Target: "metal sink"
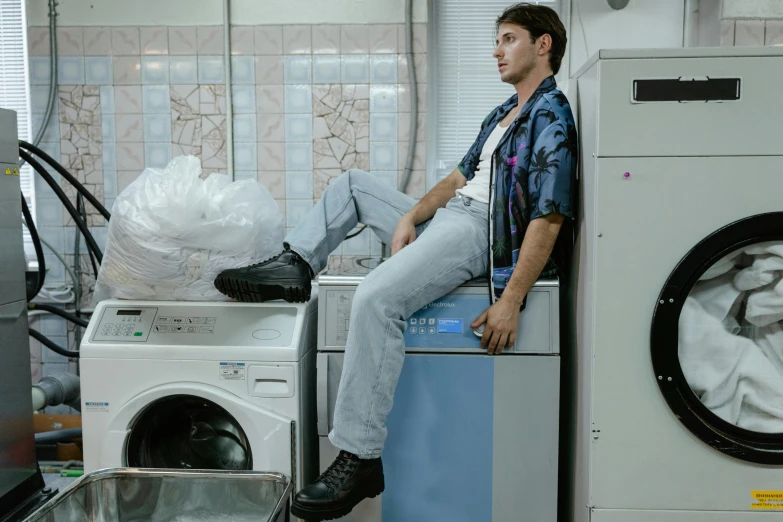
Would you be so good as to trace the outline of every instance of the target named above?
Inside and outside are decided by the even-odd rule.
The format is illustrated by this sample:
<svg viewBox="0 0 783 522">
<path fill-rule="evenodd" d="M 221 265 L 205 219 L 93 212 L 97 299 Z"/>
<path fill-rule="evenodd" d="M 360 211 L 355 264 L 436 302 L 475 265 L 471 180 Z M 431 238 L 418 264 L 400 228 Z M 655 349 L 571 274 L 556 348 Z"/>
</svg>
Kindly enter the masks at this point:
<svg viewBox="0 0 783 522">
<path fill-rule="evenodd" d="M 229 520 L 239 522 L 288 522 L 288 504 L 292 487 L 290 479 L 283 474 L 248 471 L 177 470 L 120 468 L 96 471 L 85 475 L 53 498 L 23 522 L 200 522 Z"/>
</svg>

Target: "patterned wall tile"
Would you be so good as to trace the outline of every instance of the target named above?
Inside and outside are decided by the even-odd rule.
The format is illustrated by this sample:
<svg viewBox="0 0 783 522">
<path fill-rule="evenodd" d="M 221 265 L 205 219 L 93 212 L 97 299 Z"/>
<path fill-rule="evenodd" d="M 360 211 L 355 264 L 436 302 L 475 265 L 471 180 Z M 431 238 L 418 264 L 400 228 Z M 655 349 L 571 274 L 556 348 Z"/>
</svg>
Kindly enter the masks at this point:
<svg viewBox="0 0 783 522">
<path fill-rule="evenodd" d="M 29 56 L 50 56 L 50 48 L 49 27 L 28 27 L 28 52 Z"/>
<path fill-rule="evenodd" d="M 341 54 L 368 54 L 370 51 L 370 45 L 369 26 L 365 25 L 341 25 Z"/>
<path fill-rule="evenodd" d="M 764 21 L 760 20 L 739 20 L 735 22 L 735 37 L 734 46 L 764 46 L 764 32 L 765 30 Z"/>
<path fill-rule="evenodd" d="M 140 48 L 141 54 L 148 55 L 161 55 L 169 53 L 168 34 L 168 27 L 153 26 L 151 27 L 140 27 Z"/>
<path fill-rule="evenodd" d="M 198 46 L 197 31 L 196 27 L 181 26 L 183 27 L 168 27 L 169 54 L 176 55 L 196 55 L 198 52 Z"/>
<path fill-rule="evenodd" d="M 140 54 L 140 31 L 138 27 L 119 27 L 111 29 L 111 38 L 112 52 L 114 56 L 131 56 Z"/>
<path fill-rule="evenodd" d="M 255 53 L 254 34 L 254 26 L 232 26 L 230 30 L 231 55 L 252 55 Z"/>
<path fill-rule="evenodd" d="M 285 87 L 282 85 L 260 85 L 256 87 L 256 94 L 257 110 L 259 114 L 268 113 L 285 113 Z"/>
<path fill-rule="evenodd" d="M 139 56 L 129 57 L 131 56 L 115 56 L 113 59 L 114 85 L 137 85 L 142 83 L 141 79 L 141 60 Z"/>
<path fill-rule="evenodd" d="M 221 55 L 224 51 L 224 47 L 223 26 L 198 26 L 197 29 L 198 55 Z"/>
<path fill-rule="evenodd" d="M 56 31 L 57 39 L 57 52 L 58 56 L 84 56 L 83 31 L 82 27 L 58 27 Z"/>
<path fill-rule="evenodd" d="M 314 118 L 313 131 L 313 164 L 316 169 L 338 169 L 347 170 L 353 168 L 369 170 L 369 150 L 363 150 L 369 137 L 369 90 L 367 85 L 318 85 L 313 87 L 313 114 Z"/>
<path fill-rule="evenodd" d="M 312 51 L 311 36 L 311 26 L 307 25 L 295 25 L 291 26 L 283 26 L 283 54 L 310 54 Z"/>
<path fill-rule="evenodd" d="M 338 54 L 340 51 L 340 26 L 336 25 L 319 25 L 312 26 L 312 50 L 313 54 Z"/>
<path fill-rule="evenodd" d="M 84 46 L 84 52 L 85 56 L 108 56 L 112 54 L 111 32 L 109 29 L 100 27 L 85 27 L 83 32 Z"/>
<path fill-rule="evenodd" d="M 283 52 L 283 35 L 282 26 L 256 26 L 254 30 L 255 50 L 255 54 L 260 55 L 281 55 Z"/>
<path fill-rule="evenodd" d="M 398 31 L 396 23 L 387 25 L 379 25 L 371 26 L 369 37 L 370 53 L 375 54 L 396 54 L 398 51 Z"/>
</svg>

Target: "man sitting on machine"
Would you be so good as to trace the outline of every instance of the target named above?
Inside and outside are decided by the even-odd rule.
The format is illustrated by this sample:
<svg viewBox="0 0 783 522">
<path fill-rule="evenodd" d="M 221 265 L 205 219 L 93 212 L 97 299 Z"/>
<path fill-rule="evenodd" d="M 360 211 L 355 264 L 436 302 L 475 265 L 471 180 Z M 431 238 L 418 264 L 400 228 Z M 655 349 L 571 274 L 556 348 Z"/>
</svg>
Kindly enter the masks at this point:
<svg viewBox="0 0 783 522">
<path fill-rule="evenodd" d="M 387 432 L 385 425 L 404 360 L 406 318 L 474 277 L 490 276 L 490 305 L 471 325 L 472 329 L 485 325 L 481 343 L 492 355 L 514 345 L 521 307 L 530 288 L 540 276 L 565 275 L 568 269 L 575 212 L 577 138 L 571 108 L 554 81 L 566 48 L 566 31 L 556 12 L 542 5 L 518 4 L 507 9 L 497 20 L 496 57 L 501 80 L 514 86 L 517 93 L 490 113 L 481 125 L 480 133 L 458 168 L 434 187 L 420 202 L 388 187 L 366 172 L 350 170 L 328 186 L 319 202 L 286 238 L 284 251 L 266 262 L 221 273 L 214 284 L 222 293 L 241 301 L 287 300 L 300 302 L 310 298 L 312 277 L 327 266 L 328 256 L 359 222 L 369 226 L 381 240 L 392 246 L 392 256 L 372 271 L 358 287 L 352 308 L 343 369 L 330 441 L 342 452 L 318 479 L 296 494 L 291 513 L 308 521 L 342 517 L 364 498 L 377 496 L 385 489 L 381 457 Z"/>
</svg>

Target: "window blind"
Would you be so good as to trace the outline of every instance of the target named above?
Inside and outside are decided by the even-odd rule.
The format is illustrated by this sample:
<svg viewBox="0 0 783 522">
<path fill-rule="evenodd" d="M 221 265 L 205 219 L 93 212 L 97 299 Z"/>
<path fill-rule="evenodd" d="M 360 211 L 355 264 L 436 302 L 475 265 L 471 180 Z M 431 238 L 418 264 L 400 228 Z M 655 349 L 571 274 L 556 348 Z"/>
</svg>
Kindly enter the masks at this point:
<svg viewBox="0 0 783 522">
<path fill-rule="evenodd" d="M 30 129 L 30 113 L 28 81 L 25 0 L 0 0 L 0 107 L 15 111 L 17 115 L 18 137 L 31 142 Z M 31 168 L 26 164 L 20 171 L 21 188 L 35 220 L 35 205 L 33 175 Z M 26 252 L 34 255 L 29 235 L 25 229 L 24 239 Z"/>
<path fill-rule="evenodd" d="M 490 111 L 514 94 L 514 87 L 500 81 L 496 60 L 492 57 L 496 35 L 495 22 L 499 15 L 514 2 L 509 0 L 433 0 L 431 22 L 432 36 L 430 49 L 434 48 L 432 67 L 435 72 L 436 92 L 435 108 L 436 118 L 435 132 L 430 141 L 435 144 L 428 171 L 436 178 L 427 180 L 430 187 L 452 172 L 467 152 L 477 135 L 483 120 Z M 534 2 L 550 6 L 562 15 L 560 0 Z"/>
</svg>

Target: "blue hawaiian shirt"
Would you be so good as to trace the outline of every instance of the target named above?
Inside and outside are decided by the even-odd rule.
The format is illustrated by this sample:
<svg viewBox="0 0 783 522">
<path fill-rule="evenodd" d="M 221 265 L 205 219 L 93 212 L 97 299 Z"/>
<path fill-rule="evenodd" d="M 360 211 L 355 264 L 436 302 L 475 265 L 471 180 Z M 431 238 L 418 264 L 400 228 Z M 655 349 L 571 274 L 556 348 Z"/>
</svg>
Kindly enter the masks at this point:
<svg viewBox="0 0 783 522">
<path fill-rule="evenodd" d="M 510 128 L 504 135 L 495 152 L 490 177 L 490 236 L 491 240 L 489 274 L 495 298 L 499 297 L 507 284 L 515 267 L 528 224 L 534 219 L 554 212 L 566 217 L 551 255 L 540 277 L 565 276 L 573 247 L 573 220 L 576 214 L 576 201 L 577 135 L 573 116 L 567 99 L 557 88 L 554 76 L 544 80 L 522 108 Z M 473 178 L 485 142 L 496 126 L 519 103 L 515 94 L 491 112 L 483 122 L 478 137 L 458 167 L 468 180 Z"/>
</svg>

